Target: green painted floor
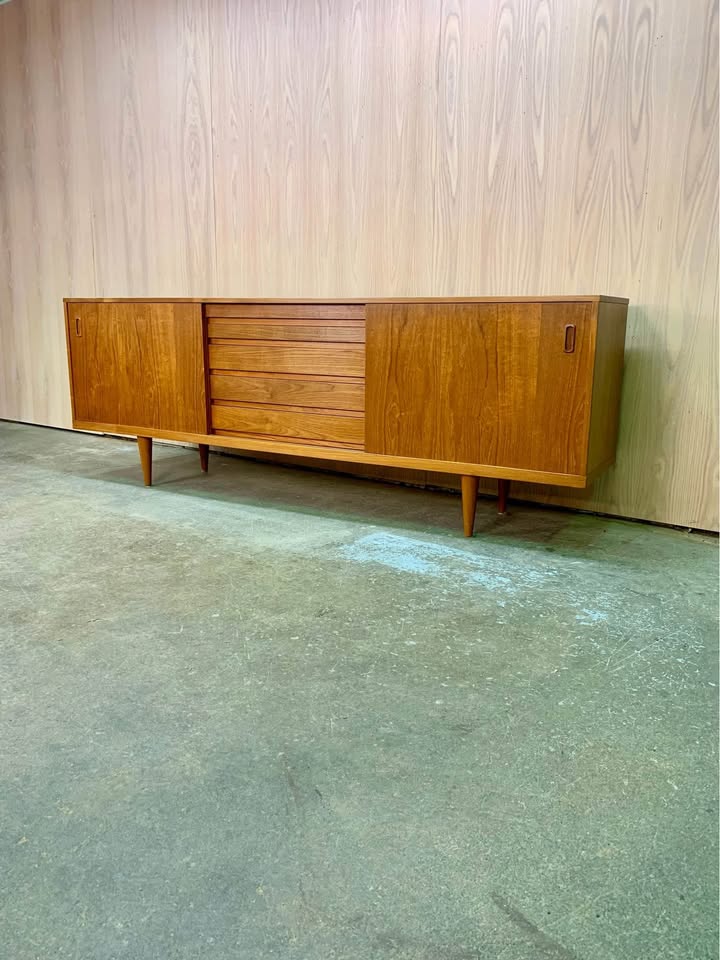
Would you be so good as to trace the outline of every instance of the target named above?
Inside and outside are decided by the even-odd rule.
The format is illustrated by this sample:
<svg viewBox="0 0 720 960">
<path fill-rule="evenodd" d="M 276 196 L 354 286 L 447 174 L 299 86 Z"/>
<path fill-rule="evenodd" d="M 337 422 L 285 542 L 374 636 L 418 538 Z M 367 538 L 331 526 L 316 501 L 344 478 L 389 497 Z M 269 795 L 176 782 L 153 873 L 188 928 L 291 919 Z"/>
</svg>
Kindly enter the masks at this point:
<svg viewBox="0 0 720 960">
<path fill-rule="evenodd" d="M 156 487 L 144 489 L 134 443 L 0 422 L 0 761 L 1 786 L 0 955 L 8 960 L 165 960 L 290 958 L 300 960 L 652 960 L 717 958 L 717 540 L 661 528 L 526 507 L 498 520 L 492 501 L 480 501 L 476 539 L 461 538 L 459 497 L 213 456 L 205 477 L 192 450 L 156 446 Z"/>
</svg>

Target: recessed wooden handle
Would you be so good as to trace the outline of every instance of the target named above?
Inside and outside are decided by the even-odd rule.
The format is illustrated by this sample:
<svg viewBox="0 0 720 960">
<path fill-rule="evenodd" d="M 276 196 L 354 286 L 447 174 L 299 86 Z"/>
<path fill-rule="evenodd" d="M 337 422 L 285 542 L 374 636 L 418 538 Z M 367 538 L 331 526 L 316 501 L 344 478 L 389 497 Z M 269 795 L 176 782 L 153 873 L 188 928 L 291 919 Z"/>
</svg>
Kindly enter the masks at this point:
<svg viewBox="0 0 720 960">
<path fill-rule="evenodd" d="M 80 319 L 81 318 L 77 317 L 75 319 L 75 331 L 77 337 L 81 336 Z"/>
<path fill-rule="evenodd" d="M 564 353 L 573 353 L 575 349 L 576 335 L 576 326 L 573 324 L 568 324 L 565 326 L 564 337 Z"/>
</svg>

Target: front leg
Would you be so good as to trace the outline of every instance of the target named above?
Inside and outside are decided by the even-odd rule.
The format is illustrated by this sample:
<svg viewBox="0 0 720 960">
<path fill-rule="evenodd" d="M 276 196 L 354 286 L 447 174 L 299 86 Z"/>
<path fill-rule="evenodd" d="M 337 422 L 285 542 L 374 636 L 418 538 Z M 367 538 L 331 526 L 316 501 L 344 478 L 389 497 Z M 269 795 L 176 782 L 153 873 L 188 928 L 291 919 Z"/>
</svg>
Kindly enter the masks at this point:
<svg viewBox="0 0 720 960">
<path fill-rule="evenodd" d="M 152 486 L 152 438 L 138 436 L 137 441 L 145 486 Z"/>
<path fill-rule="evenodd" d="M 510 482 L 508 479 L 498 479 L 498 515 L 505 515 L 507 512 L 507 504 Z"/>
<path fill-rule="evenodd" d="M 462 506 L 464 535 L 471 538 L 473 535 L 476 510 L 479 482 L 479 478 L 472 476 L 461 476 L 461 483 Z"/>
</svg>

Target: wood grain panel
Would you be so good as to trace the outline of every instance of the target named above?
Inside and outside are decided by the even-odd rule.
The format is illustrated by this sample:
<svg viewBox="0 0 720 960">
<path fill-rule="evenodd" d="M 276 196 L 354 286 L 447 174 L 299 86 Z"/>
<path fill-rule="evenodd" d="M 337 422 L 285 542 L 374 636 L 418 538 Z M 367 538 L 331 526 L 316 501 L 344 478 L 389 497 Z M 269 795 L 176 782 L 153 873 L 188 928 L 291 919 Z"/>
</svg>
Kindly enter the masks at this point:
<svg viewBox="0 0 720 960">
<path fill-rule="evenodd" d="M 141 428 L 155 428 L 173 431 L 206 432 L 207 426 L 201 307 L 193 304 L 103 304 L 67 303 L 67 333 L 70 352 L 74 407 L 73 413 L 75 421 L 130 422 Z"/>
<path fill-rule="evenodd" d="M 290 376 L 269 376 L 245 374 L 223 375 L 213 373 L 210 377 L 210 393 L 212 399 L 281 404 L 294 406 L 315 407 L 330 409 L 363 411 L 365 389 L 363 380 L 341 379 L 300 379 Z"/>
<path fill-rule="evenodd" d="M 121 291 L 130 296 L 159 296 L 182 292 L 205 292 L 208 282 L 215 284 L 215 222 L 212 165 L 208 4 L 194 0 L 160 0 L 154 3 L 126 0 L 105 3 L 85 0 L 87 14 L 85 108 L 91 115 L 91 149 L 98 165 L 93 184 L 93 211 L 96 219 L 94 248 L 98 292 Z"/>
<path fill-rule="evenodd" d="M 360 414 L 333 415 L 326 413 L 313 413 L 271 409 L 267 406 L 252 407 L 214 403 L 211 412 L 213 429 L 287 438 L 307 439 L 340 444 L 345 443 L 362 444 L 364 440 L 364 417 Z"/>
<path fill-rule="evenodd" d="M 75 106 L 83 101 L 83 54 L 85 33 L 81 27 L 83 12 L 78 4 L 47 4 L 32 2 L 6 5 L 0 11 L 0 415 L 13 419 L 70 426 L 71 413 L 67 385 L 67 363 L 63 360 L 64 327 L 57 299 L 77 287 L 90 294 L 95 291 L 92 207 L 88 190 L 95 174 L 88 145 L 90 138 L 87 116 Z"/>
<path fill-rule="evenodd" d="M 209 363 L 212 370 L 228 370 L 299 374 L 323 374 L 333 376 L 361 377 L 364 373 L 365 355 L 363 344 L 286 343 L 269 341 L 237 341 L 233 343 L 209 343 Z"/>
<path fill-rule="evenodd" d="M 374 304 L 367 307 L 367 367 L 366 384 L 367 426 L 366 449 L 370 452 L 392 455 L 490 463 L 496 462 L 498 420 L 496 347 L 497 329 L 497 306 L 481 304 L 416 305 L 394 304 Z"/>
<path fill-rule="evenodd" d="M 71 425 L 60 304 L 62 296 L 147 296 L 351 298 L 367 296 L 568 293 L 598 289 L 631 297 L 617 462 L 583 494 L 528 489 L 523 495 L 625 515 L 717 530 L 718 340 L 718 8 L 716 0 L 597 0 L 592 5 L 541 0 L 432 0 L 309 4 L 216 0 L 72 0 L 16 0 L 0 7 L 0 416 L 61 426 Z"/>
<path fill-rule="evenodd" d="M 497 365 L 499 407 L 498 414 L 498 440 L 495 463 L 579 474 L 585 474 L 590 412 L 594 339 L 594 319 L 587 304 L 556 303 L 539 305 L 509 304 L 498 306 Z M 574 327 L 575 347 L 571 354 L 564 351 L 565 328 L 569 325 Z"/>
<path fill-rule="evenodd" d="M 567 303 L 519 304 L 367 305 L 367 450 L 384 454 L 479 462 L 558 473 L 584 474 L 588 439 L 595 323 L 588 304 Z M 574 351 L 565 353 L 564 339 L 567 325 L 574 329 Z"/>
<path fill-rule="evenodd" d="M 362 452 L 364 444 L 333 440 L 331 441 L 307 437 L 299 438 L 289 438 L 284 436 L 272 434 L 249 433 L 227 430 L 215 430 L 212 436 L 236 438 L 242 442 L 236 444 L 238 449 L 256 449 L 256 444 L 261 444 L 263 452 L 268 449 L 279 450 L 293 450 L 295 455 L 301 450 L 307 451 L 312 450 L 314 455 L 312 459 L 297 456 L 297 461 L 303 459 L 307 460 L 307 465 L 317 467 L 317 459 L 324 459 L 317 456 L 318 450 L 322 450 L 328 458 L 339 455 L 341 449 L 343 461 L 347 460 L 345 451 Z M 219 441 L 222 447 L 229 446 L 223 442 Z M 281 462 L 284 458 L 281 453 L 279 457 Z"/>
<path fill-rule="evenodd" d="M 208 324 L 208 336 L 215 339 L 257 339 L 264 340 L 273 339 L 289 341 L 349 342 L 362 343 L 365 339 L 364 323 L 354 323 L 318 324 L 310 325 L 305 321 L 221 320 L 212 320 Z"/>
<path fill-rule="evenodd" d="M 365 313 L 364 304 L 331 304 L 325 303 L 305 304 L 279 303 L 254 303 L 250 304 L 234 303 L 209 303 L 206 308 L 206 317 L 211 318 L 247 318 L 253 320 L 261 319 L 302 320 L 318 321 L 333 320 L 363 321 Z"/>
</svg>

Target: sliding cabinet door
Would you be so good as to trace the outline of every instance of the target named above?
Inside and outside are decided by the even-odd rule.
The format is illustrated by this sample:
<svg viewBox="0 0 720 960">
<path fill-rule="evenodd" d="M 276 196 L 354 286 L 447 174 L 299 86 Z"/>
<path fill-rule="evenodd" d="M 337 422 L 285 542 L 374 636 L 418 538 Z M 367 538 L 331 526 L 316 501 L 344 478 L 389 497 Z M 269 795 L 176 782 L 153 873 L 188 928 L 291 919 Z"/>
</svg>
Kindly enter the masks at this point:
<svg viewBox="0 0 720 960">
<path fill-rule="evenodd" d="M 498 439 L 497 304 L 427 303 L 368 304 L 366 308 L 366 451 L 390 455 L 476 463 L 494 462 Z"/>
<path fill-rule="evenodd" d="M 374 453 L 494 466 L 576 476 L 585 474 L 594 346 L 594 305 L 590 303 L 376 303 L 367 307 L 366 409 L 366 450 Z"/>
<path fill-rule="evenodd" d="M 72 302 L 67 304 L 67 328 L 73 398 L 73 418 L 76 425 L 93 424 L 207 434 L 207 414 L 201 305 L 188 303 L 116 303 Z"/>
</svg>

